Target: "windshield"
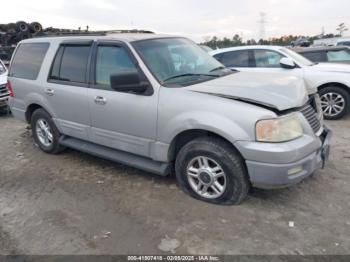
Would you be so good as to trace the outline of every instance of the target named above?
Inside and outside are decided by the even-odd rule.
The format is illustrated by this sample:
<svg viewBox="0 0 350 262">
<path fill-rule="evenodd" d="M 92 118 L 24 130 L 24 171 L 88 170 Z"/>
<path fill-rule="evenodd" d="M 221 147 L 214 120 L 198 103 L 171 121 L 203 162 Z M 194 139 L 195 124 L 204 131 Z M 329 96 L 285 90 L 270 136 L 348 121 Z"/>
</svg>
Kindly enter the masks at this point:
<svg viewBox="0 0 350 262">
<path fill-rule="evenodd" d="M 137 41 L 132 44 L 148 68 L 161 84 L 166 85 L 171 85 L 182 86 L 210 80 L 228 74 L 232 72 L 211 56 L 195 43 L 187 39 L 181 38 L 163 38 L 159 39 L 154 39 Z"/>
<path fill-rule="evenodd" d="M 284 48 L 280 50 L 285 53 L 297 62 L 299 65 L 304 66 L 309 66 L 314 65 L 314 63 L 301 55 L 289 49 L 285 48 Z"/>
<path fill-rule="evenodd" d="M 0 74 L 2 74 L 6 73 L 6 69 L 2 62 L 0 60 Z"/>
</svg>

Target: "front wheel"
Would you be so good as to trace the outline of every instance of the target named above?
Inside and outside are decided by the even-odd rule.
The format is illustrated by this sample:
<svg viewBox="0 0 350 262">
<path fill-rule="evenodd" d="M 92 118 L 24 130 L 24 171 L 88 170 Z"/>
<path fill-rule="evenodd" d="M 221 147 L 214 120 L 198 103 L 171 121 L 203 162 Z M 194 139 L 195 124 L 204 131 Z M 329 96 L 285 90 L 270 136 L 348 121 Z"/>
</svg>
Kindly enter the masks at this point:
<svg viewBox="0 0 350 262">
<path fill-rule="evenodd" d="M 247 196 L 250 186 L 243 160 L 230 144 L 218 138 L 210 137 L 204 137 L 193 140 L 184 146 L 177 155 L 175 167 L 177 180 L 184 192 L 197 199 L 216 204 L 240 204 Z"/>
<path fill-rule="evenodd" d="M 331 120 L 335 120 L 340 119 L 346 115 L 348 111 L 349 105 L 349 94 L 343 89 L 339 87 L 335 86 L 331 86 L 324 88 L 319 91 L 321 101 L 321 105 L 325 119 Z"/>
</svg>

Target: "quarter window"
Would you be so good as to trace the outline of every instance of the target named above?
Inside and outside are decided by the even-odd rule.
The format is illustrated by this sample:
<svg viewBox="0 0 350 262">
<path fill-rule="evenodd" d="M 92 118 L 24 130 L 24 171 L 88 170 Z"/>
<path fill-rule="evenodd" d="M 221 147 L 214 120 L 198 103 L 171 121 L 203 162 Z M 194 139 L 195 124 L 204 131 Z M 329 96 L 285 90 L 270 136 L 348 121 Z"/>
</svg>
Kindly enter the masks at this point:
<svg viewBox="0 0 350 262">
<path fill-rule="evenodd" d="M 281 67 L 280 62 L 281 58 L 285 57 L 284 56 L 274 51 L 266 50 L 254 50 L 255 63 L 256 67 L 265 68 L 279 68 Z"/>
<path fill-rule="evenodd" d="M 24 79 L 35 80 L 38 76 L 41 66 L 47 51 L 49 47 L 49 43 L 23 43 L 18 47 L 11 65 L 10 76 Z"/>
<path fill-rule="evenodd" d="M 124 48 L 115 46 L 99 46 L 97 50 L 96 67 L 96 85 L 110 85 L 110 79 L 111 75 L 118 73 L 129 71 L 137 71 L 136 67 L 125 50 Z"/>
<path fill-rule="evenodd" d="M 313 62 L 320 62 L 325 61 L 324 57 L 324 55 L 325 57 L 324 52 L 311 52 L 307 53 L 301 53 L 301 55 L 302 55 Z"/>
</svg>

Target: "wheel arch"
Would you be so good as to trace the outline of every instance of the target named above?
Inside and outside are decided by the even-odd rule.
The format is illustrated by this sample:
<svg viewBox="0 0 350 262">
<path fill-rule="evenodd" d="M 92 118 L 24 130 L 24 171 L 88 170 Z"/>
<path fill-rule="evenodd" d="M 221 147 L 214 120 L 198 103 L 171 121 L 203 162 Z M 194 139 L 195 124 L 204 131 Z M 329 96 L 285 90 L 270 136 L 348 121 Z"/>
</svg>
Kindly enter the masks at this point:
<svg viewBox="0 0 350 262">
<path fill-rule="evenodd" d="M 35 111 L 40 108 L 44 110 L 51 116 L 53 116 L 52 112 L 49 112 L 51 111 L 46 109 L 48 108 L 44 106 L 40 103 L 36 102 L 31 102 L 26 108 L 25 114 L 25 118 L 28 123 L 30 123 L 32 115 L 33 115 L 34 111 Z"/>
<path fill-rule="evenodd" d="M 28 124 L 29 123 L 30 123 L 32 115 L 33 115 L 34 111 L 38 109 L 43 108 L 42 106 L 36 103 L 33 103 L 28 106 L 27 107 L 25 113 L 25 118 Z"/>
<path fill-rule="evenodd" d="M 327 87 L 331 87 L 333 86 L 341 88 L 345 91 L 350 95 L 350 90 L 349 86 L 346 85 L 342 83 L 338 82 L 327 82 L 329 83 L 325 83 L 319 86 L 318 86 L 317 90 L 319 91 Z"/>
<path fill-rule="evenodd" d="M 177 134 L 172 140 L 169 147 L 168 152 L 168 159 L 169 161 L 173 161 L 175 160 L 178 153 L 181 149 L 186 144 L 194 139 L 201 137 L 215 137 L 224 141 L 232 146 L 233 150 L 234 150 L 244 159 L 242 155 L 239 151 L 229 139 L 223 136 L 212 131 L 207 130 L 203 129 L 188 129 L 190 130 L 185 130 Z"/>
</svg>

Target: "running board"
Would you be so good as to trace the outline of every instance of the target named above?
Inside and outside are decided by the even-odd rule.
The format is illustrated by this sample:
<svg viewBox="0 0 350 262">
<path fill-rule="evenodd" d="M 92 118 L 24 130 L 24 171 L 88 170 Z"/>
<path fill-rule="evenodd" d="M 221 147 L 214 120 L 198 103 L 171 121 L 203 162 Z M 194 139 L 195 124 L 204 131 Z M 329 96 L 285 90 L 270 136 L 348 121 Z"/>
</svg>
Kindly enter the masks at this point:
<svg viewBox="0 0 350 262">
<path fill-rule="evenodd" d="M 152 173 L 163 176 L 170 174 L 172 170 L 170 163 L 158 162 L 151 159 L 129 153 L 107 147 L 82 140 L 66 136 L 62 136 L 58 142 L 62 145 L 86 153 L 102 158 L 123 164 L 137 168 Z"/>
</svg>

